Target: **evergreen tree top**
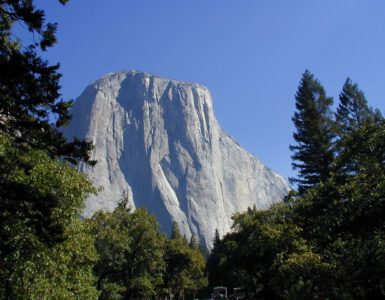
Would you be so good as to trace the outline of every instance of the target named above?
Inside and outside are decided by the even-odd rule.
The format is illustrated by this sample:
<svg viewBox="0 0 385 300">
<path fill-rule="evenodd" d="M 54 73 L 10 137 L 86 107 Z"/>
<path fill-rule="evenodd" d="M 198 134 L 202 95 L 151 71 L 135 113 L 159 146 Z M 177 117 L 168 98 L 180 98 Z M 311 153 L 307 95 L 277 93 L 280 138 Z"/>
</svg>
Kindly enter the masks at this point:
<svg viewBox="0 0 385 300">
<path fill-rule="evenodd" d="M 199 243 L 195 237 L 193 233 L 192 235 L 189 243 L 189 247 L 192 249 L 199 250 L 200 246 L 199 248 Z"/>
<path fill-rule="evenodd" d="M 174 240 L 182 240 L 183 238 L 180 232 L 178 224 L 176 221 L 173 221 L 172 226 L 171 235 L 171 239 Z"/>
<path fill-rule="evenodd" d="M 342 91 L 339 96 L 339 103 L 335 117 L 336 122 L 335 126 L 337 135 L 336 145 L 335 146 L 338 151 L 336 162 L 336 172 L 341 180 L 345 180 L 351 176 L 356 175 L 358 171 L 356 162 L 352 161 L 348 162 L 349 160 L 345 153 L 353 146 L 349 144 L 349 137 L 367 123 L 381 124 L 381 120 L 383 119 L 382 114 L 377 110 L 370 108 L 363 92 L 358 86 L 358 84 L 352 82 L 351 78 L 347 78 L 343 87 Z"/>
<path fill-rule="evenodd" d="M 303 192 L 308 188 L 313 186 L 327 179 L 331 171 L 333 159 L 333 152 L 332 147 L 334 136 L 332 115 L 331 108 L 333 101 L 332 97 L 327 97 L 324 89 L 320 82 L 315 78 L 313 74 L 306 70 L 302 77 L 295 97 L 296 103 L 296 110 L 292 119 L 296 128 L 293 137 L 297 144 L 289 146 L 292 151 L 293 168 L 298 170 L 298 174 L 297 178 L 290 178 L 290 182 L 298 184 L 299 193 Z"/>
<path fill-rule="evenodd" d="M 369 107 L 365 96 L 362 90 L 360 90 L 357 83 L 353 83 L 351 79 L 348 77 L 344 84 L 342 91 L 339 96 L 339 104 L 335 116 L 338 129 L 339 133 L 341 134 L 349 132 L 354 129 L 364 121 L 364 120 L 369 118 L 373 113 Z"/>
<path fill-rule="evenodd" d="M 45 51 L 56 43 L 56 34 L 57 24 L 45 22 L 45 11 L 35 8 L 33 0 L 5 0 L 0 2 L 0 131 L 12 137 L 16 146 L 21 147 L 27 145 L 43 150 L 53 157 L 63 157 L 75 163 L 79 159 L 90 162 L 89 151 L 92 147 L 90 143 L 76 139 L 69 144 L 57 128 L 67 124 L 70 119 L 69 109 L 72 105 L 72 101 L 65 101 L 61 98 L 59 81 L 62 75 L 58 72 L 59 65 L 51 65 L 39 56 L 38 51 Z M 16 23 L 24 25 L 33 38 L 33 43 L 25 44 L 14 38 L 13 28 Z M 67 0 L 61 0 L 58 2 L 65 4 Z M 51 120 L 55 120 L 54 125 Z"/>
<path fill-rule="evenodd" d="M 213 246 L 215 247 L 220 241 L 220 237 L 218 229 L 215 229 L 215 232 L 213 242 Z"/>
</svg>

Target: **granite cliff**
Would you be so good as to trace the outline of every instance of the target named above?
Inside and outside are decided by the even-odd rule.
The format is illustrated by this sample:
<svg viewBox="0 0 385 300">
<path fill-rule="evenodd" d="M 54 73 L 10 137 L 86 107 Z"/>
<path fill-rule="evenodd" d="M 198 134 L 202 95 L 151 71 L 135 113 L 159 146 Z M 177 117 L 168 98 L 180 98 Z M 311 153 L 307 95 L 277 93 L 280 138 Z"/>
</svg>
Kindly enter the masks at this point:
<svg viewBox="0 0 385 300">
<path fill-rule="evenodd" d="M 244 210 L 255 205 L 258 209 L 263 209 L 280 200 L 288 193 L 289 186 L 283 178 L 266 167 L 262 163 L 247 152 L 220 128 L 213 112 L 210 91 L 201 85 L 166 79 L 135 71 L 124 71 L 107 75 L 89 85 L 75 103 L 72 109 L 73 120 L 65 130 L 65 135 L 70 138 L 74 136 L 91 140 L 95 146 L 91 157 L 99 162 L 95 167 L 79 166 L 80 170 L 89 174 L 96 185 L 103 188 L 97 196 L 92 196 L 87 200 L 84 215 L 87 217 L 97 210 L 112 210 L 126 192 L 132 207 L 145 207 L 157 216 L 163 230 L 169 232 L 173 220 L 177 221 L 182 233 L 189 239 L 192 233 L 210 248 L 215 229 L 222 234 L 229 231 L 231 226 L 231 217 L 235 212 Z"/>
</svg>

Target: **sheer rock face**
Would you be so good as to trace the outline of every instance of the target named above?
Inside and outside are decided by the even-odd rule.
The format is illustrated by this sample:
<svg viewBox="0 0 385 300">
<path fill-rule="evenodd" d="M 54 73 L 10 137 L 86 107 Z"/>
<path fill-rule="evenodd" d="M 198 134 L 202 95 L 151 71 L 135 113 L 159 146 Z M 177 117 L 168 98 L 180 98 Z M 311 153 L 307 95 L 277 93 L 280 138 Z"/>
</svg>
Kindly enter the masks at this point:
<svg viewBox="0 0 385 300">
<path fill-rule="evenodd" d="M 80 170 L 89 174 L 96 185 L 102 188 L 98 195 L 87 199 L 84 215 L 89 218 L 96 210 L 113 210 L 119 200 L 126 194 L 132 207 L 145 207 L 158 218 L 162 230 L 170 232 L 172 221 L 177 221 L 181 231 L 189 240 L 192 233 L 210 248 L 216 228 L 222 234 L 229 231 L 232 223 L 231 217 L 235 212 L 244 211 L 249 207 L 266 208 L 283 198 L 289 190 L 287 182 L 280 176 L 270 170 L 242 148 L 220 128 L 214 116 L 210 94 L 207 88 L 200 85 L 171 80 L 134 71 L 110 74 L 91 84 L 76 101 L 72 110 L 73 120 L 65 130 L 65 134 L 69 139 L 75 136 L 92 140 L 95 146 L 92 157 L 99 162 L 92 168 L 80 164 Z"/>
</svg>

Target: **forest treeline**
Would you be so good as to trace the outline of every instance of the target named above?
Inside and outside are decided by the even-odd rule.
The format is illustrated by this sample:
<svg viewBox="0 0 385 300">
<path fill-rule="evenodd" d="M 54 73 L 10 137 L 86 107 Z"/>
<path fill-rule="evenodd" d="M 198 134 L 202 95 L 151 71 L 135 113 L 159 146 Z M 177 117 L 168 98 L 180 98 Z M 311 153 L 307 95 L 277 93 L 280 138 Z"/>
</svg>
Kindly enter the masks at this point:
<svg viewBox="0 0 385 300">
<path fill-rule="evenodd" d="M 171 237 L 167 238 L 165 234 L 161 233 L 156 219 L 144 209 L 130 210 L 124 198 L 113 212 L 99 212 L 89 219 L 81 219 L 84 199 L 96 190 L 87 178 L 78 172 L 69 164 L 50 157 L 43 151 L 34 149 L 26 144 L 21 148 L 15 147 L 14 140 L 2 134 L 0 138 L 0 224 L 0 299 L 149 299 L 156 295 L 160 299 L 180 298 L 186 295 L 193 295 L 201 288 L 207 285 L 207 279 L 205 275 L 205 262 L 198 244 L 193 237 L 189 243 L 179 232 L 178 225 L 174 223 Z"/>
<path fill-rule="evenodd" d="M 244 286 L 249 299 L 385 299 L 385 121 L 380 112 L 369 107 L 363 92 L 348 78 L 344 84 L 336 111 L 332 111 L 333 99 L 327 96 L 321 84 L 308 70 L 303 75 L 296 96 L 296 109 L 293 118 L 296 130 L 294 134 L 295 145 L 291 145 L 293 166 L 298 172 L 298 176 L 290 180 L 298 186 L 297 191 L 292 190 L 283 203 L 277 204 L 267 210 L 250 209 L 234 216 L 233 231 L 214 241 L 214 246 L 207 263 L 210 286 L 221 285 L 232 287 Z"/>
<path fill-rule="evenodd" d="M 56 24 L 46 22 L 44 12 L 35 7 L 33 0 L 5 0 L 0 3 L 0 299 L 181 299 L 195 296 L 199 289 L 208 295 L 213 286 L 243 287 L 248 299 L 376 299 L 385 298 L 385 144 L 385 122 L 380 112 L 371 108 L 358 86 L 349 79 L 344 84 L 336 111 L 332 111 L 333 98 L 328 97 L 319 81 L 307 70 L 303 75 L 296 96 L 294 145 L 290 147 L 293 153 L 293 167 L 298 170 L 298 177 L 290 179 L 296 188 L 280 203 L 267 210 L 251 209 L 235 215 L 232 231 L 221 238 L 217 233 L 206 265 L 197 240 L 193 237 L 188 242 L 174 222 L 170 238 L 161 233 L 156 219 L 144 209 L 130 210 L 125 196 L 113 212 L 98 212 L 90 219 L 81 219 L 84 200 L 88 195 L 98 192 L 85 175 L 78 173 L 74 167 L 80 162 L 92 165 L 96 163 L 89 155 L 92 145 L 84 140 L 67 141 L 58 129 L 70 120 L 69 109 L 73 102 L 61 99 L 59 65 L 50 65 L 40 55 L 56 43 Z M 14 37 L 13 30 L 15 24 L 21 24 L 32 36 L 26 44 Z M 64 5 L 67 0 L 58 0 Z"/>
<path fill-rule="evenodd" d="M 8 0 L 0 2 L 0 190 L 0 299 L 149 299 L 155 296 L 159 298 L 181 298 L 185 295 L 191 295 L 207 284 L 204 259 L 194 236 L 189 243 L 180 233 L 175 222 L 170 239 L 160 232 L 158 221 L 144 209 L 130 210 L 124 197 L 114 212 L 98 212 L 92 218 L 85 220 L 81 218 L 84 201 L 89 194 L 97 192 L 85 175 L 78 174 L 74 166 L 80 162 L 95 165 L 89 155 L 92 146 L 89 142 L 79 140 L 67 141 L 58 129 L 70 120 L 69 109 L 73 102 L 61 100 L 59 80 L 58 65 L 50 65 L 40 54 L 56 43 L 56 24 L 46 23 L 44 11 L 36 8 L 31 0 Z M 18 23 L 30 33 L 32 42 L 26 45 L 16 38 L 12 29 Z M 68 1 L 60 0 L 63 5 Z"/>
</svg>

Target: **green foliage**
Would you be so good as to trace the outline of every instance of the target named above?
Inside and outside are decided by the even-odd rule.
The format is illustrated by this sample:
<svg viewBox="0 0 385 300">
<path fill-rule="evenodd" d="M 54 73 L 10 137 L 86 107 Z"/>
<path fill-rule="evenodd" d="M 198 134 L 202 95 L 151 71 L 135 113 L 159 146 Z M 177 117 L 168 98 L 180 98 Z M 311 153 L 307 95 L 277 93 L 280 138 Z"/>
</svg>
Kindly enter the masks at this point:
<svg viewBox="0 0 385 300">
<path fill-rule="evenodd" d="M 341 175 L 337 174 L 327 182 L 304 197 L 294 207 L 297 217 L 307 236 L 325 257 L 338 267 L 338 276 L 336 282 L 336 290 L 348 292 L 349 297 L 357 299 L 371 299 L 383 297 L 383 279 L 385 272 L 382 253 L 380 249 L 385 241 L 383 240 L 385 224 L 383 218 L 385 207 L 384 197 L 385 193 L 385 169 L 384 144 L 385 122 L 366 121 L 349 135 L 345 137 L 344 143 L 350 146 L 343 149 L 339 158 L 339 164 L 345 163 L 355 166 L 355 171 L 341 180 Z"/>
<path fill-rule="evenodd" d="M 4 0 L 0 4 L 0 197 L 0 298 L 9 299 L 94 299 L 98 297 L 92 267 L 97 258 L 93 240 L 87 224 L 80 221 L 80 212 L 87 195 L 95 191 L 90 182 L 67 164 L 59 162 L 57 158 L 75 163 L 81 159 L 92 164 L 89 160 L 90 144 L 84 141 L 75 140 L 69 144 L 56 128 L 66 124 L 70 118 L 69 111 L 72 102 L 65 102 L 60 98 L 58 65 L 50 65 L 38 55 L 56 43 L 56 24 L 46 23 L 44 11 L 35 8 L 33 0 Z M 29 44 L 24 44 L 16 38 L 13 29 L 16 22 L 29 32 L 33 42 Z M 60 0 L 64 5 L 67 0 Z"/>
<path fill-rule="evenodd" d="M 93 218 L 93 229 L 96 239 L 96 247 L 100 257 L 95 269 L 98 276 L 98 287 L 102 292 L 101 299 L 117 298 L 134 299 L 154 296 L 162 281 L 162 277 L 164 268 L 163 253 L 165 237 L 159 231 L 159 226 L 154 217 L 148 214 L 146 210 L 142 209 L 138 209 L 132 212 L 124 205 L 120 205 L 111 213 L 98 212 Z"/>
<path fill-rule="evenodd" d="M 345 83 L 342 90 L 341 94 L 339 96 L 339 104 L 337 109 L 336 118 L 337 128 L 339 135 L 351 132 L 355 129 L 364 121 L 371 117 L 372 113 L 370 108 L 368 107 L 368 103 L 363 92 L 359 88 L 357 84 L 353 84 L 351 80 L 348 78 Z"/>
<path fill-rule="evenodd" d="M 182 239 L 182 236 L 180 232 L 179 227 L 176 221 L 173 221 L 172 224 L 171 235 L 171 239 L 175 239 L 177 240 Z"/>
<path fill-rule="evenodd" d="M 275 297 L 279 299 L 296 299 L 300 300 L 315 299 L 328 299 L 332 293 L 331 288 L 332 275 L 336 270 L 335 266 L 325 262 L 322 256 L 311 251 L 305 251 L 301 253 L 292 253 L 288 254 L 285 260 L 280 262 L 277 271 L 276 276 L 272 281 L 272 285 L 277 292 Z"/>
<path fill-rule="evenodd" d="M 362 124 L 349 134 L 344 135 L 339 144 L 340 144 L 339 155 L 336 160 L 336 174 L 341 182 L 351 177 L 363 172 L 382 176 L 384 169 L 384 159 L 385 147 L 384 140 L 385 134 L 383 130 L 384 124 L 384 120 L 374 119 L 369 119 L 362 122 Z"/>
<path fill-rule="evenodd" d="M 335 130 L 334 150 L 327 176 L 319 176 L 321 168 L 313 167 L 319 174 L 315 177 L 307 177 L 310 173 L 300 173 L 300 192 L 291 192 L 282 204 L 274 206 L 266 211 L 251 210 L 235 216 L 233 231 L 216 242 L 207 263 L 210 285 L 245 286 L 249 299 L 385 299 L 385 257 L 384 253 L 385 237 L 385 222 L 383 217 L 385 213 L 385 122 L 380 113 L 368 108 L 362 92 L 348 80 L 341 95 L 335 126 L 330 125 L 332 120 L 328 117 L 317 118 L 314 111 L 305 107 L 312 107 L 311 102 L 324 97 L 324 91 L 310 73 L 305 72 L 297 95 L 297 111 L 294 118 L 296 125 L 298 146 L 292 149 L 297 151 L 293 158 L 303 163 L 302 172 L 311 165 L 311 153 L 306 151 L 312 148 L 307 144 L 318 135 L 311 130 L 312 126 Z M 315 179 L 312 183 L 308 182 L 304 185 L 304 179 Z M 306 99 L 313 99 L 308 104 Z M 316 124 L 310 124 L 313 119 Z"/>
<path fill-rule="evenodd" d="M 78 224 L 84 199 L 90 193 L 95 191 L 90 182 L 65 163 L 61 163 L 50 158 L 40 150 L 26 149 L 21 150 L 13 147 L 9 138 L 1 134 L 0 139 L 0 226 L 0 242 L 2 246 L 0 250 L 0 293 L 6 298 L 27 298 L 34 293 L 43 293 L 37 286 L 44 286 L 46 298 L 67 291 L 67 295 L 95 295 L 96 291 L 92 286 L 93 278 L 91 268 L 96 258 L 92 243 L 92 239 L 85 227 Z M 76 238 L 85 240 L 83 244 L 79 244 Z M 77 260 L 82 265 L 73 265 Z M 79 250 L 87 250 L 77 254 Z M 81 282 L 85 284 L 80 287 Z"/>
<path fill-rule="evenodd" d="M 194 235 L 192 235 L 189 243 L 189 247 L 192 249 L 198 250 L 200 249 L 199 244 Z"/>
<path fill-rule="evenodd" d="M 59 65 L 50 65 L 39 56 L 39 50 L 44 51 L 56 44 L 56 24 L 46 23 L 44 11 L 37 9 L 34 5 L 32 0 L 8 0 L 0 2 L 0 132 L 13 137 L 12 141 L 18 148 L 27 144 L 32 147 L 43 150 L 53 157 L 61 156 L 73 162 L 81 158 L 93 164 L 89 156 L 89 151 L 92 147 L 90 143 L 76 139 L 69 144 L 56 128 L 65 125 L 70 119 L 69 110 L 73 101 L 63 101 L 60 97 L 60 87 L 59 82 L 61 75 L 58 71 Z M 16 23 L 24 25 L 30 33 L 33 40 L 32 44 L 22 45 L 21 41 L 15 39 L 12 29 Z M 55 127 L 50 123 L 51 118 L 56 120 Z M 61 0 L 62 5 L 68 2 Z"/>
<path fill-rule="evenodd" d="M 343 87 L 343 90 L 340 95 L 340 102 L 335 115 L 336 121 L 336 131 L 337 135 L 336 148 L 337 152 L 336 171 L 342 181 L 347 176 L 357 174 L 358 170 L 357 162 L 354 160 L 350 154 L 352 152 L 351 148 L 357 149 L 357 145 L 361 145 L 361 141 L 355 141 L 357 138 L 357 131 L 370 124 L 374 125 L 383 122 L 383 118 L 380 112 L 369 107 L 363 92 L 359 89 L 357 84 L 353 84 L 350 79 L 347 79 Z"/>
<path fill-rule="evenodd" d="M 291 183 L 298 183 L 298 189 L 301 194 L 307 189 L 327 180 L 332 169 L 333 157 L 333 142 L 334 136 L 331 106 L 333 102 L 332 98 L 327 97 L 324 89 L 318 80 L 307 70 L 303 75 L 296 96 L 296 111 L 292 119 L 296 128 L 296 132 L 293 135 L 296 145 L 291 145 L 290 148 L 293 152 L 292 157 L 293 161 L 292 165 L 294 169 L 298 169 L 298 178 L 291 178 Z"/>
<path fill-rule="evenodd" d="M 301 280 L 306 279 L 306 274 L 301 274 L 305 279 L 295 278 L 299 281 L 293 281 L 287 285 L 288 278 L 282 277 L 284 273 L 293 273 L 307 262 L 307 268 L 315 270 L 319 269 L 314 261 L 303 261 L 308 257 L 317 257 L 305 240 L 300 235 L 302 229 L 290 221 L 291 213 L 285 205 L 278 205 L 269 210 L 259 211 L 250 209 L 245 213 L 234 215 L 233 233 L 227 235 L 215 246 L 207 264 L 211 286 L 224 285 L 231 288 L 239 286 L 245 286 L 249 299 L 285 299 L 290 293 L 290 289 L 294 289 L 296 285 L 301 285 Z"/>
<path fill-rule="evenodd" d="M 127 205 L 127 201 L 123 200 L 112 213 L 97 212 L 92 219 L 94 233 L 96 237 L 96 247 L 101 258 L 96 265 L 95 270 L 98 276 L 98 287 L 102 292 L 101 299 L 134 299 L 150 297 L 157 295 L 163 295 L 167 297 L 181 297 L 185 292 L 193 293 L 206 285 L 206 278 L 204 272 L 205 262 L 200 252 L 198 243 L 194 242 L 190 247 L 180 233 L 177 224 L 173 223 L 173 238 L 167 240 L 164 235 L 159 232 L 159 226 L 154 217 L 148 214 L 146 210 L 141 208 L 131 212 Z"/>
<path fill-rule="evenodd" d="M 85 299 L 98 299 L 99 293 L 96 288 L 96 278 L 93 274 L 93 267 L 98 258 L 94 245 L 94 238 L 91 233 L 89 223 L 75 219 L 66 229 L 67 239 L 62 243 L 58 244 L 51 248 L 44 248 L 40 251 L 35 252 L 32 259 L 27 265 L 23 272 L 23 282 L 29 285 L 27 290 L 18 292 L 19 296 L 24 294 L 25 298 L 40 299 L 74 299 L 78 298 Z"/>
<path fill-rule="evenodd" d="M 178 299 L 183 298 L 185 292 L 193 294 L 198 290 L 206 286 L 207 284 L 207 280 L 204 272 L 205 266 L 205 261 L 200 251 L 199 247 L 189 247 L 188 243 L 182 238 L 177 226 L 173 226 L 174 229 L 172 234 L 173 238 L 167 240 L 166 244 L 164 257 L 166 269 L 164 275 L 163 294 L 171 299 L 177 297 Z"/>
</svg>

